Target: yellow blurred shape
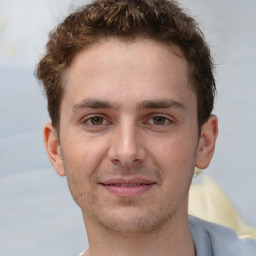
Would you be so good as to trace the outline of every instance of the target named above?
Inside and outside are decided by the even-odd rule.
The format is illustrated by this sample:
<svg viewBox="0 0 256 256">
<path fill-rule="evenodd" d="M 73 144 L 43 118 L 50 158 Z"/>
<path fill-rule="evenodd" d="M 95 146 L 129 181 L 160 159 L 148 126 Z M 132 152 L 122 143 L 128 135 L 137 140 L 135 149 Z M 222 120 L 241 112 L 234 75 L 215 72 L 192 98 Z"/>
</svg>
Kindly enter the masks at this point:
<svg viewBox="0 0 256 256">
<path fill-rule="evenodd" d="M 4 41 L 5 49 L 5 53 L 6 55 L 12 57 L 10 56 L 14 56 L 18 48 L 19 47 L 20 47 L 23 42 L 23 41 L 14 42 L 14 43 L 10 41 L 5 39 Z"/>
<path fill-rule="evenodd" d="M 234 207 L 229 199 L 220 187 L 208 176 L 204 176 L 203 182 L 200 184 L 192 184 L 190 189 L 189 198 L 189 214 L 193 215 L 202 219 L 218 224 L 229 227 L 236 231 L 239 237 L 244 238 L 251 238 L 256 239 L 256 231 L 242 220 Z"/>
</svg>

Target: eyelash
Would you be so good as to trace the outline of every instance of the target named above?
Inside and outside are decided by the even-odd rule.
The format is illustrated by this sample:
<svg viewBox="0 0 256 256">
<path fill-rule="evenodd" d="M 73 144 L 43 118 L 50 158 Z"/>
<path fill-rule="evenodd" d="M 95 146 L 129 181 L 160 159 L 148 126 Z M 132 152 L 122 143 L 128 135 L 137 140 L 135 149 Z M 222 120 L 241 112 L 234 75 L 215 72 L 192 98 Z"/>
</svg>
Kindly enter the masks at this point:
<svg viewBox="0 0 256 256">
<path fill-rule="evenodd" d="M 99 127 L 102 126 L 107 125 L 112 123 L 110 122 L 105 118 L 99 115 L 92 115 L 94 116 L 90 116 L 83 120 L 82 123 L 86 125 L 91 127 L 95 127 L 95 129 L 98 125 Z M 99 124 L 94 124 L 93 125 L 92 120 L 96 118 L 100 118 L 98 119 L 102 120 L 103 123 Z"/>
<path fill-rule="evenodd" d="M 158 127 L 162 126 L 166 126 L 172 123 L 172 120 L 171 119 L 161 115 L 154 115 L 156 116 L 152 116 L 146 123 L 149 123 L 151 125 L 160 126 Z M 163 123 L 157 124 L 154 122 L 154 118 L 156 122 L 157 120 L 156 119 L 160 119 L 159 118 L 161 119 L 159 120 L 158 121 L 163 121 Z"/>
</svg>

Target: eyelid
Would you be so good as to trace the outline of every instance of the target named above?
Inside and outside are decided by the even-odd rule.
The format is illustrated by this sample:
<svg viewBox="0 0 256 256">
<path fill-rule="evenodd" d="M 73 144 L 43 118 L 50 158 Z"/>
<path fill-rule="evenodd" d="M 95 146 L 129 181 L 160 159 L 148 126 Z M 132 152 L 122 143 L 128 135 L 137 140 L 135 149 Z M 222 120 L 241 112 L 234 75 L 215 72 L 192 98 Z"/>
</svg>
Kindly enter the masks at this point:
<svg viewBox="0 0 256 256">
<path fill-rule="evenodd" d="M 81 119 L 81 123 L 84 125 L 86 125 L 92 127 L 97 127 L 98 125 L 98 127 L 110 124 L 112 124 L 106 116 L 105 114 L 97 113 L 95 114 L 91 114 L 86 116 Z M 108 123 L 104 123 L 99 125 L 88 124 L 88 121 L 93 118 L 95 117 L 98 117 L 103 119 L 103 123 L 104 121 L 106 122 Z"/>
<path fill-rule="evenodd" d="M 157 116 L 152 118 L 149 120 L 153 120 L 153 125 L 157 125 L 162 126 L 169 124 L 171 122 L 170 119 L 169 119 L 165 117 L 159 116 Z M 158 118 L 158 117 L 162 118 L 164 122 L 162 123 L 164 124 L 157 124 L 154 122 L 158 120 L 154 120 L 154 118 Z"/>
<path fill-rule="evenodd" d="M 146 121 L 143 123 L 147 123 L 151 120 L 156 117 L 159 117 L 164 118 L 170 122 L 168 123 L 173 123 L 174 121 L 174 117 L 170 116 L 171 115 L 160 113 L 162 114 L 158 113 L 152 113 L 148 115 L 147 116 Z M 153 123 L 152 125 L 154 125 Z"/>
</svg>

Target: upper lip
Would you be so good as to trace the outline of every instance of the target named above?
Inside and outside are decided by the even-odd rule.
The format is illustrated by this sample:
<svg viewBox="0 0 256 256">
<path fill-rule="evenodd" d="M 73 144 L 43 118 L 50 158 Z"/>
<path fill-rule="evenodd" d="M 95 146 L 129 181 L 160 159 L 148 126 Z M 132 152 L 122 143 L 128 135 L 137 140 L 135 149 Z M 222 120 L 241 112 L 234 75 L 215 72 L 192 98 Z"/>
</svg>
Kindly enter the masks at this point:
<svg viewBox="0 0 256 256">
<path fill-rule="evenodd" d="M 133 178 L 114 178 L 106 180 L 102 182 L 99 183 L 105 185 L 126 184 L 152 184 L 157 182 L 144 178 L 140 177 L 135 177 Z"/>
</svg>

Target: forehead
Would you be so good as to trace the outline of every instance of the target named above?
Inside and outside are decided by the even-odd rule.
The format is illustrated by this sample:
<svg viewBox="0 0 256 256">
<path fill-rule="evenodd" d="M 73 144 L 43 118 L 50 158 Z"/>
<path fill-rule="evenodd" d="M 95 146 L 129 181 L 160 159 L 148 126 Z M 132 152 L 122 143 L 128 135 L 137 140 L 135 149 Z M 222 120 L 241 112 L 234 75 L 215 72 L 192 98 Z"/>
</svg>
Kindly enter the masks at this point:
<svg viewBox="0 0 256 256">
<path fill-rule="evenodd" d="M 111 39 L 102 42 L 82 51 L 75 56 L 70 66 L 67 70 L 64 79 L 64 98 L 69 98 L 75 104 L 86 98 L 98 98 L 103 100 L 110 99 L 120 104 L 124 103 L 137 104 L 141 100 L 161 99 L 173 96 L 175 101 L 181 101 L 184 95 L 184 92 L 191 93 L 192 87 L 189 80 L 188 75 L 187 63 L 179 48 L 174 46 L 170 47 L 164 44 L 150 40 L 139 40 L 131 42 L 124 42 L 117 40 Z"/>
<path fill-rule="evenodd" d="M 81 63 L 86 70 L 98 72 L 100 68 L 107 68 L 109 72 L 116 64 L 120 67 L 129 68 L 140 66 L 140 68 L 145 68 L 149 71 L 160 66 L 159 64 L 168 68 L 173 68 L 173 65 L 169 65 L 174 62 L 176 66 L 184 68 L 187 64 L 187 63 L 180 48 L 174 45 L 169 45 L 150 39 L 139 39 L 128 41 L 110 38 L 109 39 L 103 40 L 93 44 L 87 48 L 77 53 L 66 71 L 66 79 L 69 73 L 74 71 L 77 67 L 81 68 Z M 97 69 L 95 69 L 95 64 L 97 65 Z"/>
</svg>

